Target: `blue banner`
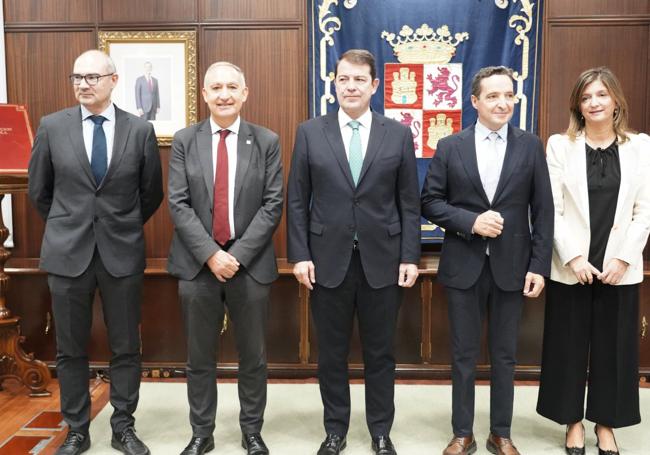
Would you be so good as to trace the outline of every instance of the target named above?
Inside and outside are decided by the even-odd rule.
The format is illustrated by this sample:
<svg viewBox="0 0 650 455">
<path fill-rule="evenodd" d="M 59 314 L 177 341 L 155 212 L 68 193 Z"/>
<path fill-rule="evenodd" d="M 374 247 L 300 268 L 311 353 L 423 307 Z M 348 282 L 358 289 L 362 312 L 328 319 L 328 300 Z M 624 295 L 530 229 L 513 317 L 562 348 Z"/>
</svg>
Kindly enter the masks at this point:
<svg viewBox="0 0 650 455">
<path fill-rule="evenodd" d="M 309 51 L 309 111 L 312 118 L 338 109 L 333 81 L 336 61 L 342 53 L 351 48 L 365 48 L 375 55 L 380 86 L 371 103 L 371 108 L 412 127 L 421 185 L 431 156 L 440 138 L 473 124 L 476 120 L 476 112 L 471 104 L 471 79 L 479 69 L 486 66 L 503 65 L 513 69 L 517 102 L 512 122 L 521 128 L 534 133 L 537 129 L 538 76 L 541 59 L 542 0 L 534 3 L 528 0 L 308 0 L 310 28 Z M 423 220 L 423 241 L 441 241 L 443 233 L 439 228 Z"/>
</svg>

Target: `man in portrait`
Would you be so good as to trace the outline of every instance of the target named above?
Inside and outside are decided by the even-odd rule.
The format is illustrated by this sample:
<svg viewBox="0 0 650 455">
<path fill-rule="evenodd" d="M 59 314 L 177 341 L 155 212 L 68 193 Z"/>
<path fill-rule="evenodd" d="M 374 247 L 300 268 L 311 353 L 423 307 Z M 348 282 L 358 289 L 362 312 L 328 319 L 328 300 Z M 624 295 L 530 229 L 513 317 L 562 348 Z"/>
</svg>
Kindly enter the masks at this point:
<svg viewBox="0 0 650 455">
<path fill-rule="evenodd" d="M 138 111 L 138 115 L 145 120 L 156 120 L 156 116 L 160 110 L 160 99 L 158 79 L 152 76 L 152 63 L 148 61 L 144 63 L 144 74 L 140 76 L 136 79 L 135 89 L 136 107 Z"/>
</svg>

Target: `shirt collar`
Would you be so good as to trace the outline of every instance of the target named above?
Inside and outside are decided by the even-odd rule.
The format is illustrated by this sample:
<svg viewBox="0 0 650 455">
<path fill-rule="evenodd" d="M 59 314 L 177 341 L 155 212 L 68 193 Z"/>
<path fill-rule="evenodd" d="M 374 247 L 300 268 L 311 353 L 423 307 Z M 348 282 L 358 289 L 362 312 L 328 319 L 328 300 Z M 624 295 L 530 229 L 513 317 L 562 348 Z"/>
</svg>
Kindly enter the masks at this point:
<svg viewBox="0 0 650 455">
<path fill-rule="evenodd" d="M 111 102 L 107 108 L 101 113 L 99 115 L 104 117 L 108 121 L 115 122 L 115 105 Z M 80 104 L 82 120 L 87 120 L 90 116 L 96 115 L 91 112 L 84 106 Z"/>
<path fill-rule="evenodd" d="M 225 129 L 229 130 L 231 134 L 238 134 L 238 132 L 240 127 L 241 119 L 239 115 L 232 124 L 225 128 L 220 127 L 213 119 L 210 115 L 209 121 L 210 121 L 211 130 L 212 134 L 217 134 L 220 130 Z"/>
<path fill-rule="evenodd" d="M 475 128 L 475 133 L 477 137 L 481 140 L 486 139 L 493 131 L 488 128 L 479 121 L 481 120 L 477 120 Z M 503 141 L 507 141 L 508 127 L 508 123 L 505 123 L 500 129 L 495 131 Z"/>
<path fill-rule="evenodd" d="M 372 111 L 368 108 L 365 113 L 363 113 L 360 117 L 356 119 L 362 127 L 369 129 L 371 125 L 372 121 Z M 341 129 L 346 126 L 349 122 L 353 120 L 348 114 L 343 111 L 343 109 L 338 109 L 338 119 L 339 125 Z"/>
</svg>

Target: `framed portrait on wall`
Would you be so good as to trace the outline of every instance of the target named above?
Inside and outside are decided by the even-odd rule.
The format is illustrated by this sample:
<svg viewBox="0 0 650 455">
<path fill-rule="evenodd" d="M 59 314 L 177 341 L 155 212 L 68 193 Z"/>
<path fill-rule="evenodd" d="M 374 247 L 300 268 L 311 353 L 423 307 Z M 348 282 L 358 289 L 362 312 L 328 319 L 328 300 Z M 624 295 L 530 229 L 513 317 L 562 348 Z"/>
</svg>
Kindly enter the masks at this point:
<svg viewBox="0 0 650 455">
<path fill-rule="evenodd" d="M 159 145 L 170 145 L 175 132 L 197 121 L 196 42 L 196 33 L 192 31 L 99 31 L 99 49 L 110 55 L 116 66 L 119 78 L 112 97 L 115 104 L 122 109 L 151 122 L 155 130 Z"/>
</svg>

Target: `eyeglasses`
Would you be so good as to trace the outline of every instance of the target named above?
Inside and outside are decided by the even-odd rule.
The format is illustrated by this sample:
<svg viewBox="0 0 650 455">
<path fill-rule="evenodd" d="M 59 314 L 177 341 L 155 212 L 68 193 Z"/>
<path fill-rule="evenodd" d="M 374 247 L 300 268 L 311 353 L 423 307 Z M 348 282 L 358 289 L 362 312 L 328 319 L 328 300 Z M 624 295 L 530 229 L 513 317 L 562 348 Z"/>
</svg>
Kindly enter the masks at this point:
<svg viewBox="0 0 650 455">
<path fill-rule="evenodd" d="M 89 86 L 93 86 L 97 84 L 101 78 L 111 76 L 116 73 L 111 73 L 102 75 L 98 74 L 88 74 L 84 75 L 78 74 L 72 74 L 68 76 L 73 85 L 77 85 L 81 84 L 82 79 L 83 81 L 84 79 Z"/>
</svg>

